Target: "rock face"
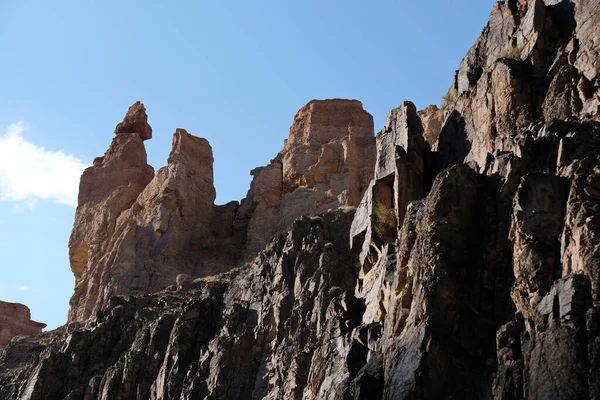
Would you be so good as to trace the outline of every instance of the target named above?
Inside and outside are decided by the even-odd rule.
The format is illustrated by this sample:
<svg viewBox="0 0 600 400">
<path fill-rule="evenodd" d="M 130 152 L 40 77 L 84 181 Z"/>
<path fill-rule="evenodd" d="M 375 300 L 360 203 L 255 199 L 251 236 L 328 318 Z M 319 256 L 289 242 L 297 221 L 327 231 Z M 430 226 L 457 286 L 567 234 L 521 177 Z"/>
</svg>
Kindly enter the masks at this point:
<svg viewBox="0 0 600 400">
<path fill-rule="evenodd" d="M 463 60 L 457 73 L 453 84 L 445 98 L 447 110 L 454 110 L 456 117 L 448 121 L 440 135 L 467 142 L 471 148 L 458 155 L 466 161 L 475 161 L 479 169 L 485 168 L 487 155 L 502 151 L 516 151 L 518 145 L 515 140 L 524 129 L 541 119 L 593 118 L 598 115 L 599 97 L 597 82 L 598 69 L 595 63 L 598 55 L 599 38 L 597 13 L 591 11 L 599 5 L 598 1 L 547 1 L 538 0 L 529 2 L 500 1 L 494 5 L 489 22 L 482 34 Z M 441 137 L 439 147 L 446 141 Z"/>
<path fill-rule="evenodd" d="M 423 128 L 414 104 L 406 101 L 398 108 L 391 111 L 387 118 L 385 128 L 377 135 L 377 157 L 374 177 L 365 196 L 360 205 L 350 233 L 352 240 L 353 248 L 360 249 L 360 261 L 365 267 L 365 273 L 373 266 L 376 249 L 372 244 L 395 239 L 397 235 L 398 227 L 402 225 L 407 207 L 412 201 L 423 197 L 425 180 L 424 172 L 425 156 L 425 145 Z"/>
<path fill-rule="evenodd" d="M 481 36 L 461 63 L 442 107 L 419 111 L 408 101 L 390 112 L 383 130 L 374 139 L 371 118 L 356 101 L 312 101 L 297 114 L 282 152 L 267 166 L 257 169 L 247 197 L 241 203 L 213 206 L 212 157 L 207 143 L 178 129 L 169 163 L 118 213 L 103 213 L 96 230 L 75 227 L 73 245 L 86 245 L 87 252 L 76 252 L 80 272 L 69 326 L 0 348 L 0 398 L 7 399 L 381 399 L 600 399 L 600 162 L 598 1 L 516 0 L 497 3 Z M 99 195 L 84 194 L 90 205 L 80 204 L 77 222 L 96 216 L 93 206 L 131 188 L 116 184 L 112 190 L 93 185 Z M 138 133 L 131 133 L 131 143 L 142 143 Z M 140 161 L 127 171 L 140 172 Z M 205 277 L 207 271 L 227 273 Z"/>
<path fill-rule="evenodd" d="M 181 273 L 194 273 L 203 265 L 198 261 L 203 250 L 202 241 L 210 235 L 213 203 L 216 195 L 213 184 L 213 162 L 212 151 L 207 141 L 193 136 L 179 128 L 173 136 L 173 148 L 169 156 L 168 165 L 158 171 L 156 175 L 141 191 L 127 209 L 119 213 L 110 236 L 100 243 L 101 252 L 94 248 L 89 252 L 91 256 L 71 300 L 69 320 L 83 320 L 107 305 L 110 297 L 116 294 L 140 294 L 154 291 L 174 283 L 177 275 Z M 76 225 L 74 231 L 85 226 Z M 207 273 L 214 272 L 208 269 Z"/>
<path fill-rule="evenodd" d="M 375 149 L 372 116 L 363 110 L 360 102 L 345 100 L 311 101 L 298 112 L 283 150 L 268 166 L 253 171 L 254 179 L 246 199 L 220 206 L 214 205 L 213 162 L 212 149 L 206 140 L 191 135 L 181 128 L 173 135 L 173 147 L 166 166 L 153 175 L 153 169 L 146 164 L 146 156 L 142 140 L 151 137 L 144 106 L 138 102 L 130 108 L 123 122 L 117 125 L 115 138 L 106 155 L 85 171 L 81 179 L 79 203 L 70 244 L 71 265 L 76 277 L 76 289 L 71 301 L 68 321 L 83 321 L 108 306 L 110 297 L 117 294 L 141 294 L 154 292 L 174 283 L 178 275 L 186 274 L 192 277 L 209 276 L 227 271 L 256 256 L 274 235 L 288 229 L 296 218 L 303 215 L 311 215 L 342 206 L 356 206 L 372 174 Z"/>
<path fill-rule="evenodd" d="M 445 119 L 444 110 L 439 108 L 435 105 L 431 105 L 420 111 L 418 113 L 422 123 L 424 131 L 424 137 L 431 150 L 436 150 L 440 132 Z"/>
<path fill-rule="evenodd" d="M 132 129 L 127 132 L 126 128 L 132 126 L 124 122 L 132 118 L 131 110 L 136 109 L 145 115 L 144 107 L 136 103 L 130 110 L 123 122 L 116 127 L 118 132 L 104 156 L 95 159 L 92 166 L 85 170 L 81 178 L 74 226 L 69 242 L 69 255 L 71 267 L 76 279 L 76 286 L 81 283 L 86 265 L 97 262 L 94 258 L 99 258 L 106 250 L 103 244 L 113 235 L 117 219 L 123 211 L 129 209 L 139 195 L 152 179 L 154 175 L 154 169 L 147 164 L 147 158 L 142 138 L 139 133 Z M 152 131 L 149 126 L 138 126 L 141 130 Z M 144 120 L 139 114 L 135 114 L 136 118 Z"/>
<path fill-rule="evenodd" d="M 311 398 L 323 398 L 320 393 L 329 390 L 320 383 L 333 367 L 342 382 L 356 372 L 341 359 L 324 369 L 315 368 L 313 360 L 325 356 L 319 350 L 335 332 L 346 335 L 357 322 L 351 316 L 359 306 L 349 294 L 355 283 L 353 267 L 356 257 L 348 247 L 347 234 L 354 214 L 337 211 L 318 217 L 298 219 L 288 233 L 277 236 L 252 264 L 217 277 L 183 281 L 178 289 L 171 287 L 159 294 L 134 297 L 112 297 L 110 307 L 85 324 L 71 324 L 67 329 L 54 331 L 46 336 L 44 341 L 11 346 L 0 352 L 0 366 L 11 368 L 13 375 L 0 373 L 0 398 L 45 399 L 81 398 L 116 399 L 134 398 L 147 399 L 204 398 L 212 399 L 267 398 L 298 398 L 309 389 Z M 37 376 L 29 381 L 27 363 L 35 363 L 38 367 Z M 346 346 L 343 351 L 353 359 L 357 346 Z"/>
<path fill-rule="evenodd" d="M 325 101 L 313 100 L 299 110 L 295 117 L 283 149 L 269 165 L 252 171 L 254 178 L 246 199 L 242 201 L 240 209 L 240 222 L 236 229 L 247 230 L 245 259 L 249 259 L 262 250 L 275 233 L 285 231 L 298 216 L 318 214 L 342 206 L 357 206 L 372 176 L 376 151 L 372 116 L 364 110 L 359 101 L 334 99 Z M 242 228 L 247 219 L 247 228 Z"/>
<path fill-rule="evenodd" d="M 148 118 L 145 107 L 141 102 L 137 101 L 129 109 L 123 121 L 116 126 L 115 130 L 115 134 L 137 133 L 142 140 L 147 140 L 152 138 L 152 129 L 148 123 Z"/>
<path fill-rule="evenodd" d="M 16 303 L 11 303 L 0 301 L 0 346 L 5 346 L 15 337 L 23 335 L 32 335 L 40 333 L 46 326 L 46 324 L 36 322 L 31 320 L 31 316 L 29 308 L 24 305 Z"/>
</svg>

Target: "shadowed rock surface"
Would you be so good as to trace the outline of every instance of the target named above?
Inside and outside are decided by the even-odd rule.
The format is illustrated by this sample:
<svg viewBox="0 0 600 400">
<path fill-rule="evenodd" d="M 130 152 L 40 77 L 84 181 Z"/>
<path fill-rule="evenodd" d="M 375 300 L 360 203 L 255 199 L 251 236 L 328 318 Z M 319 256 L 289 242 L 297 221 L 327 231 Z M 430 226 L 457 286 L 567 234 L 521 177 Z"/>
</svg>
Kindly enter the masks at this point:
<svg viewBox="0 0 600 400">
<path fill-rule="evenodd" d="M 208 143 L 178 129 L 168 165 L 142 186 L 84 189 L 70 246 L 73 271 L 79 276 L 69 325 L 0 347 L 0 398 L 7 399 L 501 399 L 600 399 L 600 155 L 599 0 L 496 2 L 486 28 L 461 63 L 442 106 L 419 111 L 408 101 L 390 112 L 383 130 L 374 138 L 372 119 L 356 100 L 311 101 L 297 113 L 283 150 L 268 166 L 256 169 L 247 198 L 240 203 L 213 206 L 212 157 Z M 107 154 L 121 154 L 133 177 L 145 176 L 145 155 L 128 158 L 117 138 Z M 112 193 L 124 193 L 118 213 L 100 213 Z M 97 173 L 114 171 L 101 160 L 81 178 Z M 140 136 L 131 132 L 125 142 L 139 153 Z M 76 225 L 97 212 L 102 218 L 85 229 Z M 76 250 L 86 244 L 88 253 Z"/>
</svg>

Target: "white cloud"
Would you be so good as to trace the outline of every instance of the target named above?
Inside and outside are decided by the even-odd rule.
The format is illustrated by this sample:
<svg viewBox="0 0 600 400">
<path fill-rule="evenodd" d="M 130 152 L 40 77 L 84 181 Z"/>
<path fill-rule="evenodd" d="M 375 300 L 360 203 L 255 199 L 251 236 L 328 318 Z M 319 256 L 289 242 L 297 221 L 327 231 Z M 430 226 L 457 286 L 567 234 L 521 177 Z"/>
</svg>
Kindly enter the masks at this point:
<svg viewBox="0 0 600 400">
<path fill-rule="evenodd" d="M 60 204 L 76 207 L 79 180 L 85 166 L 79 159 L 62 151 L 52 151 L 28 142 L 23 136 L 25 129 L 24 123 L 19 122 L 8 127 L 4 134 L 0 136 L 0 200 L 23 201 L 26 208 L 30 209 L 35 208 L 38 200 L 50 200 Z"/>
<path fill-rule="evenodd" d="M 31 287 L 27 285 L 21 285 L 16 288 L 18 291 L 27 292 L 31 290 Z"/>
</svg>

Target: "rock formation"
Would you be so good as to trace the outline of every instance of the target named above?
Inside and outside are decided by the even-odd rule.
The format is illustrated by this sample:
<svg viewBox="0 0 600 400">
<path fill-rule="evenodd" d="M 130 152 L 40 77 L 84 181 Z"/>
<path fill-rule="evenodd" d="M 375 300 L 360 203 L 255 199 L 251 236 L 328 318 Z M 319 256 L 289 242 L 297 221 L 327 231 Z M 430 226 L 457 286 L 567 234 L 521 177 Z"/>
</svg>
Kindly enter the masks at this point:
<svg viewBox="0 0 600 400">
<path fill-rule="evenodd" d="M 147 164 L 147 158 L 143 142 L 144 138 L 141 132 L 151 132 L 143 105 L 137 103 L 129 109 L 123 123 L 117 125 L 117 133 L 105 155 L 94 160 L 93 165 L 85 170 L 81 177 L 74 228 L 69 241 L 69 254 L 71 267 L 76 279 L 76 286 L 81 283 L 85 268 L 89 263 L 93 264 L 98 262 L 94 257 L 99 258 L 106 250 L 102 244 L 113 234 L 117 219 L 122 212 L 130 208 L 139 195 L 152 179 L 154 175 L 154 169 Z M 138 121 L 137 126 L 125 121 Z"/>
<path fill-rule="evenodd" d="M 267 166 L 256 170 L 248 195 L 242 202 L 215 207 L 209 144 L 178 129 L 169 163 L 132 200 L 116 215 L 108 212 L 88 230 L 77 226 L 120 185 L 85 195 L 79 208 L 71 251 L 79 276 L 70 325 L 0 349 L 0 397 L 8 399 L 89 399 L 93 398 L 206 399 L 600 399 L 600 76 L 600 0 L 513 0 L 495 3 L 488 25 L 461 63 L 441 109 L 429 108 L 420 112 L 408 101 L 390 112 L 383 130 L 374 139 L 371 118 L 356 101 L 313 101 L 298 112 L 282 152 Z M 141 163 L 130 163 L 132 176 L 144 169 Z"/>
<path fill-rule="evenodd" d="M 24 305 L 16 303 L 11 303 L 0 301 L 0 346 L 4 346 L 11 342 L 11 339 L 23 335 L 32 335 L 40 333 L 46 326 L 46 324 L 36 322 L 31 320 L 31 316 L 29 308 Z"/>
<path fill-rule="evenodd" d="M 70 244 L 71 265 L 76 277 L 76 289 L 71 301 L 68 321 L 83 321 L 108 305 L 111 296 L 119 294 L 141 294 L 154 292 L 174 283 L 179 274 L 200 277 L 213 275 L 227 271 L 256 256 L 275 234 L 287 230 L 296 218 L 303 215 L 311 215 L 342 206 L 356 206 L 372 174 L 375 149 L 372 118 L 358 101 L 328 100 L 310 102 L 298 112 L 283 150 L 268 166 L 252 171 L 254 178 L 246 199 L 220 206 L 214 205 L 216 195 L 213 182 L 213 155 L 209 143 L 178 128 L 173 137 L 173 147 L 166 166 L 154 174 L 148 165 L 142 140 L 152 137 L 144 106 L 138 102 L 130 108 L 123 122 L 117 125 L 115 138 L 106 155 L 85 171 L 81 178 L 79 204 Z"/>
<path fill-rule="evenodd" d="M 246 199 L 241 202 L 239 228 L 247 232 L 245 260 L 255 256 L 276 233 L 287 230 L 296 218 L 302 215 L 313 215 L 343 206 L 357 206 L 373 172 L 376 149 L 372 116 L 363 109 L 359 101 L 335 99 L 326 101 L 313 100 L 299 110 L 295 117 L 283 149 L 269 165 L 252 171 L 254 178 Z M 242 227 L 247 219 L 248 227 Z"/>
<path fill-rule="evenodd" d="M 422 123 L 424 131 L 424 138 L 431 150 L 436 150 L 439 134 L 445 118 L 444 110 L 439 108 L 435 105 L 431 105 L 420 111 L 418 113 Z"/>
<path fill-rule="evenodd" d="M 116 126 L 115 131 L 116 135 L 136 132 L 142 140 L 147 140 L 152 138 L 152 129 L 148 123 L 148 117 L 144 105 L 138 101 L 129 108 L 123 121 Z"/>
</svg>

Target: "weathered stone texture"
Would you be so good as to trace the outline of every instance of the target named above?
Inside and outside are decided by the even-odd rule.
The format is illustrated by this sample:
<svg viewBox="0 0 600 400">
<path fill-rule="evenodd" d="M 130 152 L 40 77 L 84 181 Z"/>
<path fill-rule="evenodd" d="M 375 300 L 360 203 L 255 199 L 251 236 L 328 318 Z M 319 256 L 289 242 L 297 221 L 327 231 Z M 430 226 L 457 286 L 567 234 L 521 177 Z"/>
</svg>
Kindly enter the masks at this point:
<svg viewBox="0 0 600 400">
<path fill-rule="evenodd" d="M 11 339 L 20 336 L 26 336 L 41 333 L 42 329 L 46 327 L 46 324 L 36 322 L 31 320 L 31 316 L 29 308 L 24 305 L 16 303 L 11 303 L 0 301 L 0 346 L 4 346 L 11 342 Z"/>
<path fill-rule="evenodd" d="M 253 180 L 245 200 L 215 207 L 212 180 L 212 154 L 208 142 L 177 129 L 169 164 L 154 176 L 145 162 L 141 133 L 146 123 L 144 108 L 135 105 L 122 125 L 132 127 L 118 134 L 106 155 L 84 173 L 75 225 L 70 245 L 71 263 L 78 279 L 69 326 L 9 344 L 0 349 L 0 398 L 5 399 L 241 399 L 599 399 L 600 393 L 600 90 L 598 86 L 598 0 L 510 0 L 494 4 L 488 25 L 461 63 L 442 107 L 419 111 L 408 101 L 390 112 L 383 130 L 374 138 L 372 118 L 356 100 L 311 101 L 297 113 L 282 151 L 266 166 L 252 170 Z"/>
<path fill-rule="evenodd" d="M 168 164 L 154 175 L 151 167 L 146 164 L 146 156 L 142 139 L 150 139 L 150 131 L 144 106 L 138 102 L 130 108 L 123 122 L 117 126 L 115 139 L 104 157 L 98 159 L 82 176 L 78 208 L 70 245 L 71 266 L 76 277 L 76 289 L 71 301 L 69 321 L 83 321 L 108 306 L 110 297 L 116 294 L 135 294 L 152 293 L 174 283 L 179 274 L 200 277 L 222 273 L 252 259 L 278 233 L 287 230 L 299 216 L 320 213 L 343 206 L 356 206 L 373 173 L 375 149 L 372 118 L 358 101 L 344 100 L 310 101 L 298 112 L 283 150 L 270 165 L 252 171 L 254 178 L 246 199 L 221 206 L 214 205 L 213 162 L 212 150 L 207 141 L 179 129 L 175 132 Z"/>
</svg>

